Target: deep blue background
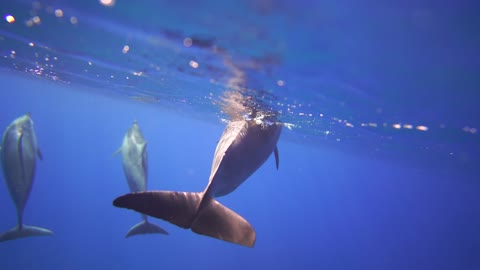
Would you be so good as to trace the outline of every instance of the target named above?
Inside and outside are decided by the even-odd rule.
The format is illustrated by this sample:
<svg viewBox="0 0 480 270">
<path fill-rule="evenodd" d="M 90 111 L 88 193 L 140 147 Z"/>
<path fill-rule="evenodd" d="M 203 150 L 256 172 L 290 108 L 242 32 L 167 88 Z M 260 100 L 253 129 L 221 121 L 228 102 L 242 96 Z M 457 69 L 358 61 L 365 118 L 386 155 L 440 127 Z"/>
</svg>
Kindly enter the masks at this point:
<svg viewBox="0 0 480 270">
<path fill-rule="evenodd" d="M 86 88 L 64 85 L 3 71 L 0 75 L 1 87 L 0 126 L 2 130 L 15 118 L 27 112 L 31 112 L 44 160 L 39 162 L 35 183 L 25 213 L 26 224 L 49 228 L 55 232 L 54 236 L 22 239 L 0 244 L 0 270 L 19 269 L 231 269 L 478 269 L 480 265 L 480 186 L 477 173 L 450 168 L 412 168 L 390 161 L 369 160 L 364 157 L 305 144 L 293 143 L 286 139 L 291 131 L 285 129 L 279 142 L 280 170 L 276 171 L 272 158 L 235 192 L 219 199 L 222 203 L 238 212 L 252 223 L 257 233 L 257 244 L 251 249 L 200 236 L 158 220 L 151 219 L 170 232 L 169 236 L 155 235 L 123 238 L 129 228 L 141 219 L 137 213 L 112 207 L 112 199 L 128 191 L 119 157 L 111 157 L 120 145 L 125 131 L 136 118 L 149 144 L 150 189 L 201 191 L 207 183 L 214 149 L 224 127 L 224 123 L 200 121 L 164 111 L 159 107 L 101 94 Z M 0 183 L 0 230 L 4 231 L 16 225 L 15 211 L 3 179 Z"/>
</svg>

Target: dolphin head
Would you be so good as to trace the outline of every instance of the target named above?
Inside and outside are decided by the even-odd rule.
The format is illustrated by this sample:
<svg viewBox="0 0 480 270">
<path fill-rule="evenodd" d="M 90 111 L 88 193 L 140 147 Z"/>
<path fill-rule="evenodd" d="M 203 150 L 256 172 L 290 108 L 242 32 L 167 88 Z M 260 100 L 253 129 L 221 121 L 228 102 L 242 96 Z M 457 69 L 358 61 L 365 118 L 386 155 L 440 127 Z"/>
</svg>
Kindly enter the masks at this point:
<svg viewBox="0 0 480 270">
<path fill-rule="evenodd" d="M 29 132 L 33 131 L 33 120 L 31 119 L 31 115 L 30 113 L 26 113 L 26 114 L 14 120 L 13 124 L 19 132 Z"/>
<path fill-rule="evenodd" d="M 135 119 L 134 121 L 127 133 L 127 136 L 133 140 L 136 144 L 141 144 L 145 143 L 145 141 L 139 126 L 137 121 Z"/>
<path fill-rule="evenodd" d="M 16 119 L 16 120 L 26 122 L 32 122 L 31 114 L 32 113 L 28 112 L 26 114 Z"/>
</svg>

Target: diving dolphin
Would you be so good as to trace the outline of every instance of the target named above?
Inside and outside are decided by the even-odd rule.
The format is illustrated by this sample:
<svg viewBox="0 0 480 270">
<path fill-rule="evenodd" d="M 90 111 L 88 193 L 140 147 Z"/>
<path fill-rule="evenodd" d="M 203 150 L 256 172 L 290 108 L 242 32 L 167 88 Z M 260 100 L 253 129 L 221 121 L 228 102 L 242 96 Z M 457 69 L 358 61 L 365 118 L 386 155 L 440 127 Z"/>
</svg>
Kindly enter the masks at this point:
<svg viewBox="0 0 480 270">
<path fill-rule="evenodd" d="M 148 170 L 147 147 L 147 143 L 144 138 L 138 125 L 137 121 L 134 121 L 133 125 L 128 129 L 124 137 L 122 145 L 120 149 L 115 154 L 122 152 L 122 160 L 124 172 L 131 192 L 141 192 L 146 190 Z M 126 235 L 127 238 L 134 235 L 143 234 L 150 234 L 154 233 L 165 234 L 169 234 L 165 230 L 155 224 L 149 223 L 145 214 L 142 214 L 142 221 L 131 228 Z"/>
<path fill-rule="evenodd" d="M 41 151 L 38 148 L 32 120 L 29 113 L 14 120 L 7 128 L 3 136 L 2 140 L 0 157 L 4 175 L 10 195 L 16 207 L 18 222 L 17 226 L 10 230 L 0 235 L 0 242 L 26 237 L 35 236 L 51 235 L 53 232 L 47 229 L 30 226 L 23 224 L 23 212 L 31 191 L 34 179 L 36 164 L 36 157 L 42 159 Z"/>
<path fill-rule="evenodd" d="M 217 145 L 214 156 L 208 185 L 202 192 L 151 191 L 127 194 L 119 197 L 113 201 L 114 206 L 131 209 L 155 217 L 166 220 L 182 228 L 191 228 L 194 232 L 249 247 L 253 247 L 257 235 L 249 222 L 232 210 L 224 206 L 214 198 L 226 195 L 232 192 L 259 168 L 274 151 L 278 170 L 278 151 L 276 146 L 281 132 L 282 125 L 277 122 L 268 123 L 260 118 L 250 119 L 236 119 L 229 123 L 223 133 Z"/>
</svg>

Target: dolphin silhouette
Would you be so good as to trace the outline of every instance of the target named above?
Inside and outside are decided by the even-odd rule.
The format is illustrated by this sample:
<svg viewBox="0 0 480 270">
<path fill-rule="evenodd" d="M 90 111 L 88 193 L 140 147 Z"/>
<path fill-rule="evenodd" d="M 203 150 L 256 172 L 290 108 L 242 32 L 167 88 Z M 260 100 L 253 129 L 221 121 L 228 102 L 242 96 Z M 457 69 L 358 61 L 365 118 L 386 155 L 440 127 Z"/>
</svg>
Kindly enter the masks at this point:
<svg viewBox="0 0 480 270">
<path fill-rule="evenodd" d="M 118 207 L 132 209 L 150 216 L 166 220 L 182 228 L 189 228 L 196 233 L 249 247 L 253 247 L 257 235 L 250 223 L 241 216 L 214 199 L 231 193 L 259 168 L 274 151 L 278 170 L 278 151 L 276 145 L 280 135 L 282 126 L 280 123 L 263 121 L 259 118 L 252 119 L 237 119 L 229 123 L 223 133 L 217 145 L 214 156 L 208 186 L 201 192 L 151 191 L 126 194 L 115 199 L 112 204 Z"/>
<path fill-rule="evenodd" d="M 115 154 L 122 153 L 122 160 L 124 172 L 131 192 L 141 192 L 146 190 L 147 183 L 148 169 L 147 147 L 147 143 L 144 138 L 136 120 L 132 125 L 125 134 L 121 148 Z M 142 213 L 142 221 L 131 228 L 126 235 L 127 238 L 134 235 L 159 233 L 160 234 L 168 234 L 168 232 L 156 225 L 149 222 L 146 215 Z"/>
<path fill-rule="evenodd" d="M 23 224 L 23 212 L 33 185 L 36 166 L 36 157 L 42 160 L 42 155 L 38 147 L 32 120 L 29 113 L 25 115 L 17 118 L 8 126 L 3 136 L 1 145 L 0 158 L 3 170 L 4 177 L 11 197 L 16 207 L 18 223 L 16 227 L 0 235 L 0 241 L 6 241 L 24 237 L 50 235 L 54 233 L 50 230 L 38 227 L 30 226 Z"/>
</svg>

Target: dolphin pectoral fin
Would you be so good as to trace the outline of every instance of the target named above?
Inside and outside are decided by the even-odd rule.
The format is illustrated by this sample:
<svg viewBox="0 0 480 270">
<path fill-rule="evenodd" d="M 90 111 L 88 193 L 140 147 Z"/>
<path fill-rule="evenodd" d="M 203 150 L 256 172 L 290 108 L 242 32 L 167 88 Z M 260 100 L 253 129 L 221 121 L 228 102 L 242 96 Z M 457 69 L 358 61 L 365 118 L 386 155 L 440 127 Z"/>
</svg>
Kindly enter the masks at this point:
<svg viewBox="0 0 480 270">
<path fill-rule="evenodd" d="M 37 155 L 40 160 L 43 160 L 43 155 L 41 151 L 40 152 L 40 148 L 37 148 Z"/>
<path fill-rule="evenodd" d="M 113 156 L 111 157 L 114 157 L 120 153 L 122 149 L 121 147 L 111 155 Z"/>
<path fill-rule="evenodd" d="M 279 168 L 279 155 L 278 146 L 275 146 L 274 151 L 274 153 L 276 164 L 277 171 Z"/>
<path fill-rule="evenodd" d="M 167 234 L 169 233 L 159 226 L 149 222 L 147 220 L 143 220 L 143 221 L 135 225 L 130 229 L 126 235 L 126 239 L 127 238 L 131 236 L 143 234 L 162 234 L 169 235 Z"/>
<path fill-rule="evenodd" d="M 241 245 L 249 247 L 253 247 L 256 239 L 256 235 L 255 231 L 249 222 L 232 210 L 224 206 L 214 199 L 207 195 L 206 195 L 196 218 L 191 227 L 194 232 Z"/>
<path fill-rule="evenodd" d="M 145 145 L 144 143 L 141 150 L 142 162 L 142 167 L 144 172 L 147 172 L 148 170 L 148 156 L 146 148 L 147 144 L 146 142 Z"/>
<path fill-rule="evenodd" d="M 143 143 L 141 146 L 141 150 L 142 156 L 146 154 L 145 153 L 147 148 L 147 142 Z"/>
<path fill-rule="evenodd" d="M 173 224 L 183 228 L 190 228 L 192 223 L 195 218 L 198 208 L 202 199 L 202 193 L 167 191 L 147 191 L 143 192 L 130 193 L 117 198 L 113 201 L 113 205 L 117 207 L 131 209 L 147 215 L 165 220 Z"/>
<path fill-rule="evenodd" d="M 0 235 L 0 242 L 12 240 L 16 239 L 21 238 L 36 236 L 44 236 L 51 235 L 54 233 L 53 232 L 47 229 L 38 227 L 25 225 L 23 224 L 21 227 L 17 226 L 10 230 Z"/>
</svg>

